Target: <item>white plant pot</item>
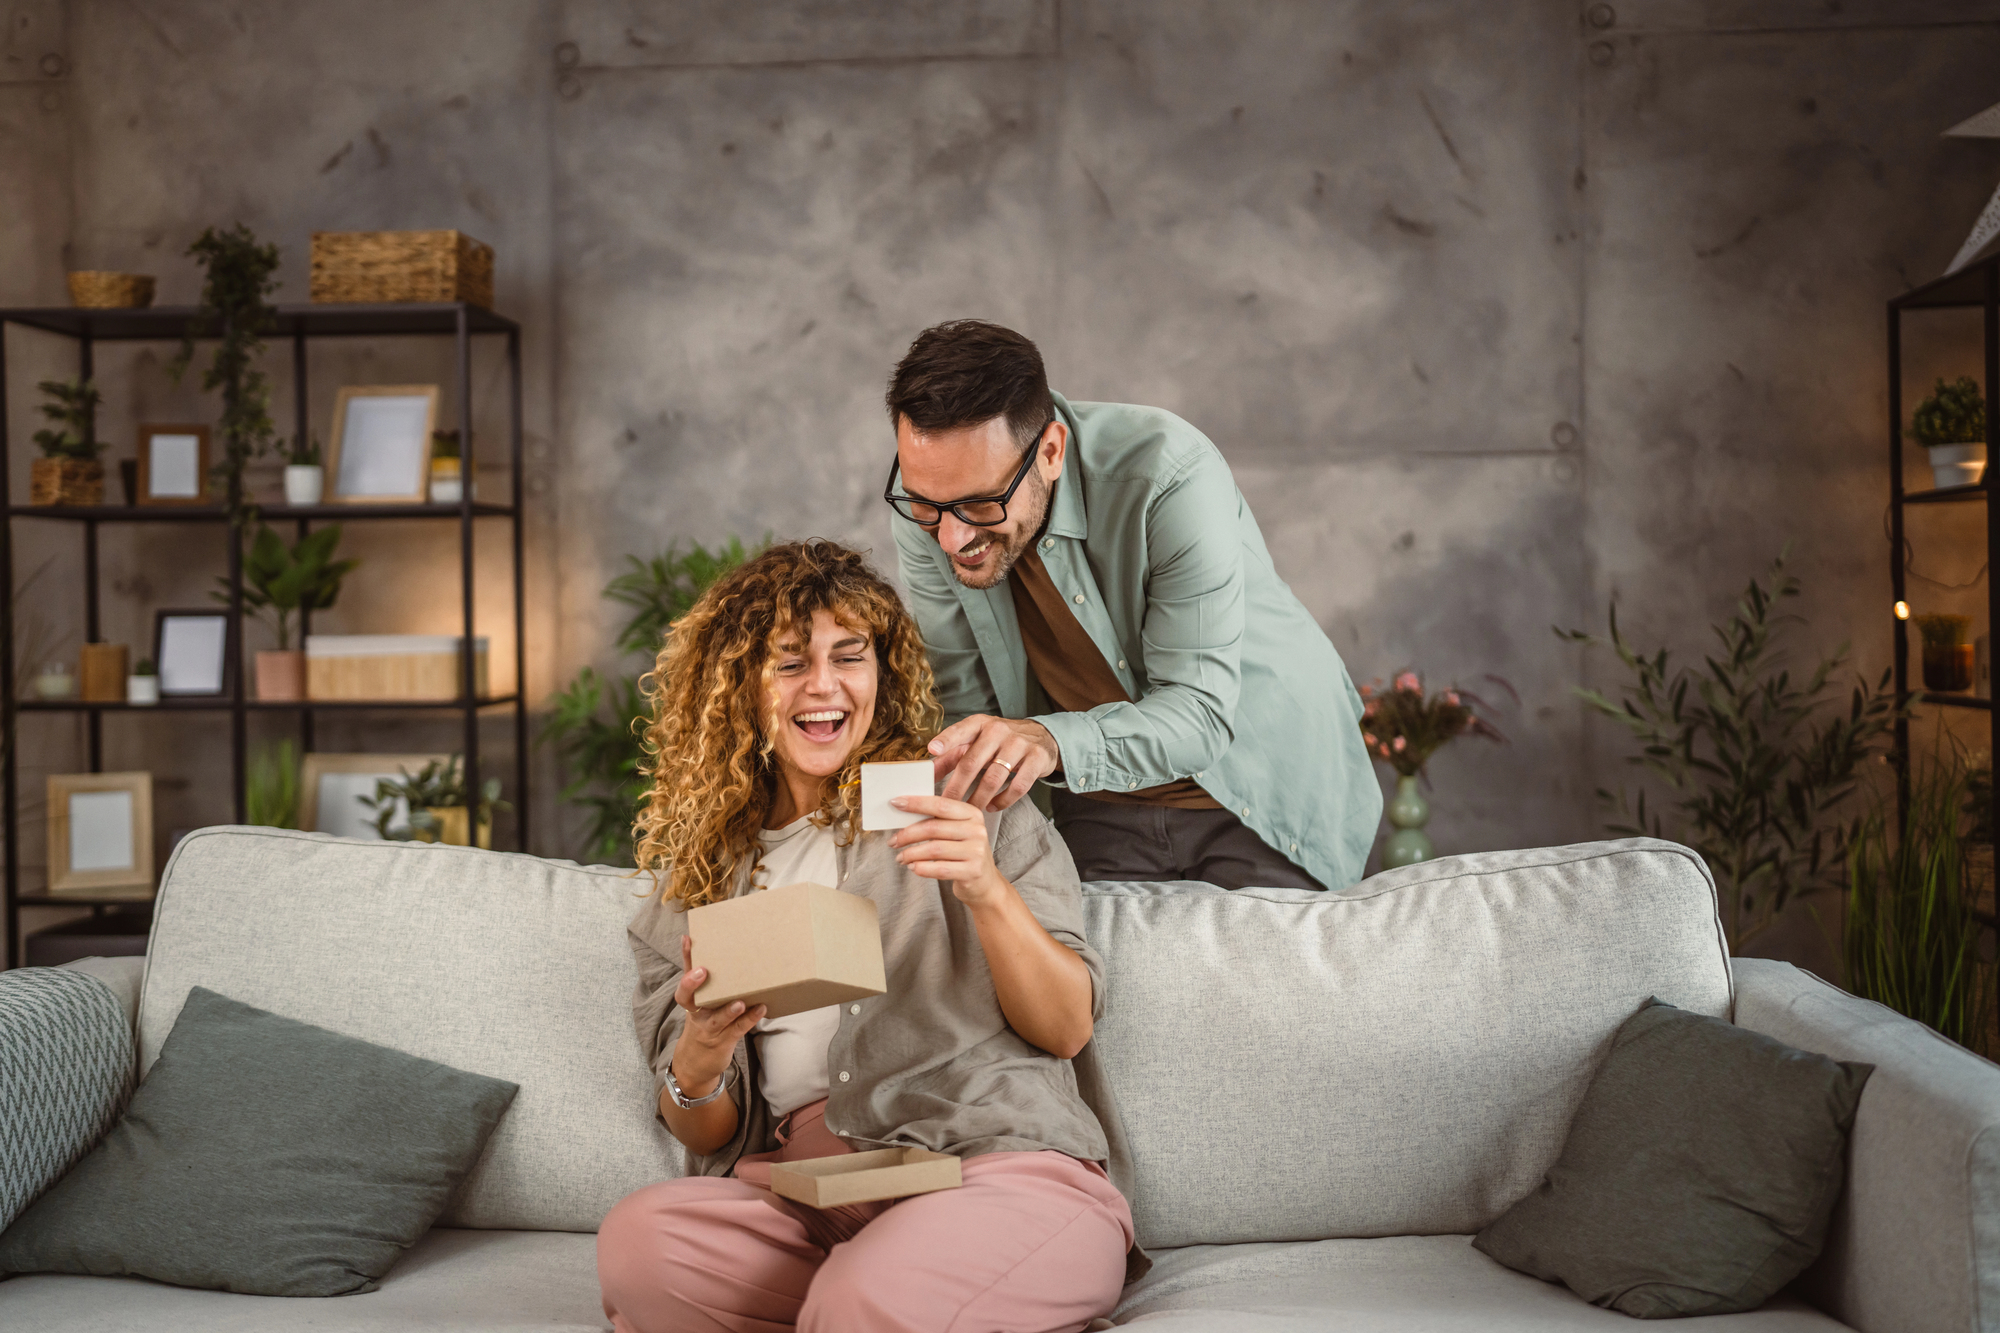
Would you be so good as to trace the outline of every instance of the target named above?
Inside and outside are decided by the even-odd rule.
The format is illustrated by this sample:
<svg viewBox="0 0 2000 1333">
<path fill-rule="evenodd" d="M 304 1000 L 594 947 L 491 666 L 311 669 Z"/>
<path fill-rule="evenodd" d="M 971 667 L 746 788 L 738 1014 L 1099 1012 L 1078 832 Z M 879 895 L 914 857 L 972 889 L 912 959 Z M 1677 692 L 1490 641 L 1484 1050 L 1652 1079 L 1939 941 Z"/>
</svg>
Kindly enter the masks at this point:
<svg viewBox="0 0 2000 1333">
<path fill-rule="evenodd" d="M 456 505 L 461 503 L 463 499 L 462 481 L 456 477 L 434 478 L 430 481 L 429 496 L 431 503 Z"/>
<path fill-rule="evenodd" d="M 156 705 L 159 701 L 159 679 L 157 675 L 133 675 L 127 677 L 127 703 L 133 705 Z"/>
<path fill-rule="evenodd" d="M 324 471 L 320 465 L 287 465 L 284 469 L 284 491 L 287 504 L 293 506 L 308 506 L 320 504 L 323 495 Z"/>
<path fill-rule="evenodd" d="M 1986 461 L 1986 447 L 1984 443 L 1928 446 L 1927 451 L 1937 487 L 1977 484 L 1982 478 Z"/>
</svg>

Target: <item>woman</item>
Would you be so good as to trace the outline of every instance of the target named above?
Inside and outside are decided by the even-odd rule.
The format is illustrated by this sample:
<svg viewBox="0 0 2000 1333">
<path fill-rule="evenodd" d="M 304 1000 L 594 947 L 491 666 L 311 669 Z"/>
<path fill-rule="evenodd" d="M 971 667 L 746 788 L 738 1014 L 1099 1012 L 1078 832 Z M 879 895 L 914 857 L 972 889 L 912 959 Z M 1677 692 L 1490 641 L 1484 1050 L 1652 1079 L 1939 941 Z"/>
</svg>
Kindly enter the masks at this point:
<svg viewBox="0 0 2000 1333">
<path fill-rule="evenodd" d="M 1029 802 L 984 818 L 971 805 L 935 796 L 900 798 L 897 805 L 927 818 L 892 835 L 858 830 L 859 764 L 922 757 L 941 719 L 915 622 L 859 555 L 828 541 L 775 546 L 718 581 L 670 631 L 654 676 L 654 784 L 638 826 L 639 865 L 654 872 L 657 890 L 630 926 L 640 977 L 634 1008 L 640 1040 L 660 1084 L 659 1115 L 689 1152 L 690 1177 L 641 1189 L 614 1208 L 599 1231 L 599 1269 L 606 1313 L 621 1333 L 799 1327 L 805 1330 L 1076 1330 L 1113 1308 L 1133 1256 L 1131 1212 L 1106 1173 L 1118 1124 L 1087 1044 L 1102 1003 L 1102 962 L 1084 939 L 1078 878 L 1065 846 Z M 706 970 L 692 967 L 686 908 L 805 879 L 873 899 L 882 925 L 887 994 L 773 1022 L 757 1007 L 695 1008 Z M 819 1212 L 768 1191 L 770 1163 L 894 1145 L 918 1146 L 962 1158 L 961 1189 Z"/>
</svg>

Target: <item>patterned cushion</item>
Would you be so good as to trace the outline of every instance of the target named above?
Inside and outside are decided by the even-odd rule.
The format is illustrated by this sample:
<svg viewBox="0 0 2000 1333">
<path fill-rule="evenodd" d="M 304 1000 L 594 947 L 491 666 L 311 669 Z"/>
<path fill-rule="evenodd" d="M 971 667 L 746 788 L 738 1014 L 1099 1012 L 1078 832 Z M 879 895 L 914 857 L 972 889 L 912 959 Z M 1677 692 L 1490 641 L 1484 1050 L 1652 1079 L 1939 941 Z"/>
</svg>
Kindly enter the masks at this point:
<svg viewBox="0 0 2000 1333">
<path fill-rule="evenodd" d="M 4 1229 L 29 1203 L 81 1158 L 119 1115 L 132 1089 L 135 1062 L 132 1034 L 122 1005 L 107 984 L 83 973 L 55 968 L 27 968 L 0 972 L 0 1229 Z"/>
</svg>

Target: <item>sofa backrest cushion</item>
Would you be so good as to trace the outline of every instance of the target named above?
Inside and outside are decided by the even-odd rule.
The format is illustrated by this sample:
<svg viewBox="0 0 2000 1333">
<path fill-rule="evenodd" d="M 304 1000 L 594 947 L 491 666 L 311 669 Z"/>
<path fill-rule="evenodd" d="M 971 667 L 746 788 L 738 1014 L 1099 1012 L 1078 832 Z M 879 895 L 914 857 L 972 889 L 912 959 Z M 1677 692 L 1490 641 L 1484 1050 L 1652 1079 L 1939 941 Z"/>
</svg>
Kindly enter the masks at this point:
<svg viewBox="0 0 2000 1333">
<path fill-rule="evenodd" d="M 1201 884 L 1087 885 L 1084 905 L 1092 942 L 1106 958 L 1108 1011 L 1095 1030 L 1100 1057 L 1117 1095 L 1136 1167 L 1135 1216 L 1140 1244 L 1151 1246 L 1476 1232 L 1536 1184 L 1558 1154 L 1575 1107 L 1617 1029 L 1650 995 L 1700 1015 L 1730 1016 L 1731 980 L 1712 879 L 1697 854 L 1668 842 L 1632 839 L 1549 849 L 1452 857 L 1382 874 L 1341 893 L 1256 888 L 1231 893 Z"/>
<path fill-rule="evenodd" d="M 680 1150 L 652 1113 L 654 1089 L 632 1027 L 631 998 L 636 976 L 624 929 L 645 882 L 608 870 L 441 845 L 357 841 L 271 829 L 212 828 L 185 837 L 167 865 L 157 905 L 139 1017 L 140 1068 L 149 1070 L 193 985 L 205 986 L 240 1002 L 458 1068 L 519 1083 L 518 1095 L 439 1223 L 459 1227 L 590 1231 L 628 1191 L 680 1173 Z"/>
</svg>

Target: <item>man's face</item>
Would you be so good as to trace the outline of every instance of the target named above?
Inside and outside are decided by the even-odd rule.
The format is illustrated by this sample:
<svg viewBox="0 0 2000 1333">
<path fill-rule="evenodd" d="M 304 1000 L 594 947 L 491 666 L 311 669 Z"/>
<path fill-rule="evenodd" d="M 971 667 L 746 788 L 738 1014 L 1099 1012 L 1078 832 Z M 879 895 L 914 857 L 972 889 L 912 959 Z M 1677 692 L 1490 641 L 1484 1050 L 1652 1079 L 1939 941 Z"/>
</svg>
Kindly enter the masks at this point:
<svg viewBox="0 0 2000 1333">
<path fill-rule="evenodd" d="M 915 432 L 906 417 L 899 419 L 897 434 L 901 492 L 940 504 L 999 495 L 1006 491 L 1022 461 L 1023 450 L 1007 427 L 1004 414 L 976 425 L 933 432 Z M 965 586 L 981 590 L 998 585 L 1035 538 L 1046 517 L 1054 483 L 1061 474 L 1068 432 L 1061 418 L 1045 428 L 1035 448 L 1037 457 L 1007 506 L 1007 519 L 993 527 L 966 524 L 947 510 L 931 532 L 949 558 L 954 575 Z"/>
</svg>

